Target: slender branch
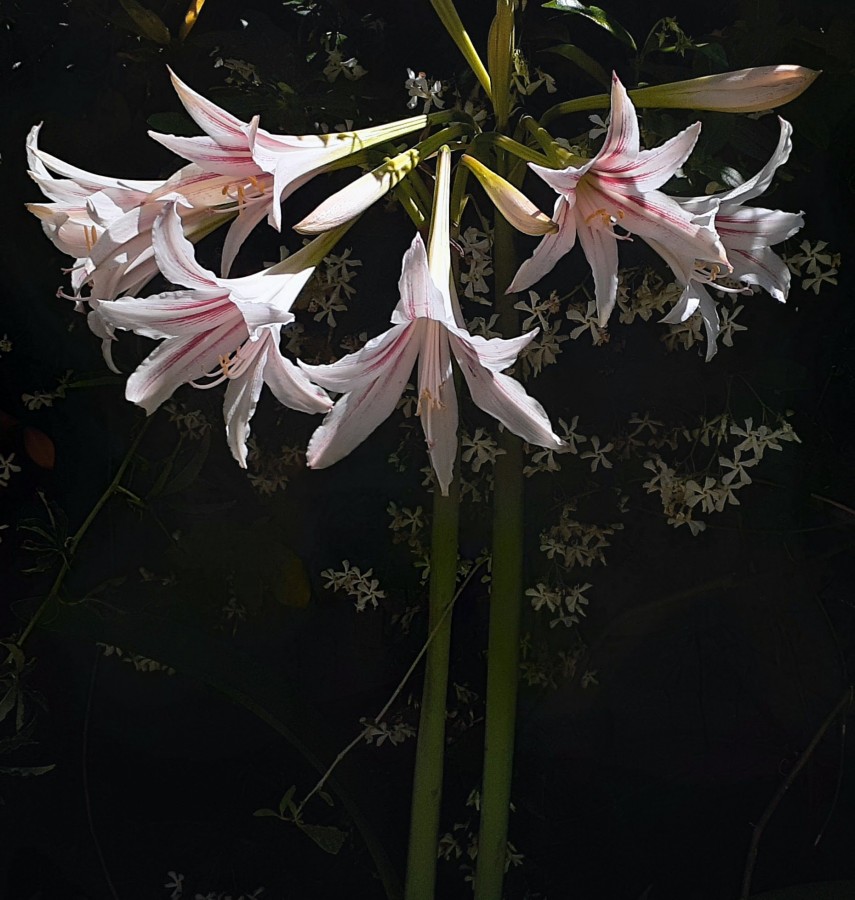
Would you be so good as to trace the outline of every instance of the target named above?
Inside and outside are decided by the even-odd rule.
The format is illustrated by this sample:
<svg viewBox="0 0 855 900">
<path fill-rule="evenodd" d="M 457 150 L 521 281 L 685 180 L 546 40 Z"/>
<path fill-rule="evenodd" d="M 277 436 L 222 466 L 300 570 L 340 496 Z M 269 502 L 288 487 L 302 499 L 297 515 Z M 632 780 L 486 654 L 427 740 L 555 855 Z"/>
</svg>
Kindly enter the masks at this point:
<svg viewBox="0 0 855 900">
<path fill-rule="evenodd" d="M 374 717 L 371 724 L 378 725 L 394 702 L 401 693 L 424 656 L 437 633 L 451 613 L 455 603 L 474 575 L 481 567 L 482 563 L 476 563 L 463 580 L 454 596 L 440 619 L 429 633 L 425 642 L 415 657 L 395 689 L 379 712 Z M 308 801 L 324 787 L 338 766 L 345 758 L 364 738 L 369 731 L 369 726 L 365 726 L 346 747 L 341 750 L 319 780 L 295 809 L 294 819 L 298 819 Z"/>
<path fill-rule="evenodd" d="M 855 509 L 832 499 L 819 495 L 815 493 L 811 493 L 810 496 L 817 501 L 825 503 L 845 512 L 851 516 L 855 517 Z"/>
<path fill-rule="evenodd" d="M 760 840 L 767 825 L 784 796 L 838 715 L 843 714 L 852 703 L 855 689 L 850 685 L 845 690 L 833 708 L 821 724 L 819 728 L 771 800 L 754 828 L 746 862 L 740 896 L 740 900 L 748 900 L 750 893 L 752 876 L 758 854 Z"/>
<path fill-rule="evenodd" d="M 109 485 L 101 495 L 80 526 L 68 542 L 62 565 L 48 593 L 33 615 L 16 642 L 17 647 L 22 647 L 24 643 L 38 623 L 41 617 L 50 604 L 58 595 L 71 567 L 71 562 L 80 542 L 110 497 L 119 489 L 121 481 L 151 420 L 147 418 L 142 424 L 136 436 L 133 440 Z"/>
<path fill-rule="evenodd" d="M 89 785 L 87 756 L 88 758 L 88 740 L 91 710 L 100 651 L 96 648 L 87 697 L 83 727 L 81 753 L 82 781 L 88 827 L 109 892 L 115 900 L 119 900 L 119 895 L 112 880 L 100 842 L 97 837 L 94 826 Z"/>
</svg>

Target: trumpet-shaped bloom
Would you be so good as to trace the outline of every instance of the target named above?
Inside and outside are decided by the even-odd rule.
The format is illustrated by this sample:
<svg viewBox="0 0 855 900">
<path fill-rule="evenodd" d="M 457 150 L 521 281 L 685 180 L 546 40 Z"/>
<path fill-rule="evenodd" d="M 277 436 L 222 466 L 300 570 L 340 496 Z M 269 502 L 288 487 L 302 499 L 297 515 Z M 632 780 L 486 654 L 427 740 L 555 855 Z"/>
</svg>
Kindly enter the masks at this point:
<svg viewBox="0 0 855 900">
<path fill-rule="evenodd" d="M 153 246 L 158 267 L 169 280 L 185 288 L 144 298 L 127 297 L 112 301 L 92 301 L 92 314 L 101 330 L 120 328 L 162 341 L 128 379 L 125 397 L 151 413 L 167 399 L 178 386 L 210 376 L 214 383 L 229 380 L 224 409 L 228 441 L 237 460 L 245 466 L 249 422 L 265 382 L 284 405 L 305 412 L 324 412 L 332 405 L 326 394 L 313 384 L 299 368 L 281 355 L 278 346 L 280 327 L 295 320 L 290 307 L 312 273 L 322 251 L 308 246 L 278 265 L 249 277 L 231 279 L 219 278 L 196 262 L 190 242 L 184 237 L 177 204 L 173 204 L 153 224 Z"/>
<path fill-rule="evenodd" d="M 679 199 L 680 206 L 694 214 L 714 214 L 714 224 L 732 267 L 731 278 L 743 284 L 760 286 L 781 303 L 785 301 L 789 290 L 790 274 L 785 262 L 770 248 L 795 234 L 803 225 L 803 214 L 743 205 L 757 197 L 768 188 L 778 168 L 788 159 L 792 146 L 792 125 L 780 118 L 780 132 L 778 143 L 769 160 L 756 175 L 731 190 L 709 196 Z M 672 259 L 669 263 L 684 286 L 683 293 L 675 306 L 662 321 L 668 323 L 683 321 L 697 309 L 703 317 L 708 340 L 707 360 L 715 354 L 719 325 L 715 302 L 703 285 L 710 282 L 715 286 L 717 271 L 695 267 L 682 270 L 680 260 Z M 659 247 L 659 252 L 667 258 L 667 249 Z"/>
<path fill-rule="evenodd" d="M 450 288 L 450 259 L 448 235 L 448 150 L 440 152 L 430 254 L 417 233 L 404 257 L 399 286 L 400 300 L 391 317 L 393 327 L 370 341 L 362 349 L 328 365 L 301 365 L 315 382 L 342 395 L 309 441 L 306 463 L 313 468 L 327 467 L 349 454 L 391 414 L 418 360 L 418 408 L 431 462 L 443 495 L 448 493 L 457 451 L 458 410 L 451 359 L 456 360 L 476 404 L 529 443 L 560 451 L 566 445 L 553 431 L 544 410 L 515 379 L 500 373 L 513 364 L 521 350 L 532 340 L 537 331 L 509 340 L 471 336 L 462 326 Z"/>
<path fill-rule="evenodd" d="M 206 171 L 242 179 L 272 178 L 272 189 L 266 197 L 264 205 L 253 211 L 252 228 L 266 212 L 271 226 L 281 229 L 281 202 L 313 177 L 340 159 L 378 143 L 394 139 L 424 127 L 428 121 L 426 116 L 418 116 L 380 126 L 350 132 L 296 136 L 272 134 L 259 127 L 259 116 L 245 123 L 189 88 L 170 71 L 173 85 L 187 111 L 206 134 L 199 137 L 180 137 L 149 132 L 150 136 L 179 155 L 195 163 Z"/>
<path fill-rule="evenodd" d="M 204 171 L 196 165 L 185 166 L 164 181 L 136 181 L 100 176 L 72 166 L 38 149 L 39 125 L 28 135 L 27 150 L 30 174 L 51 203 L 28 204 L 28 209 L 39 218 L 48 237 L 63 252 L 75 258 L 70 280 L 77 300 L 84 299 L 79 292 L 88 287 L 91 299 L 111 299 L 140 290 L 157 273 L 152 244 L 152 225 L 167 204 L 180 197 L 179 213 L 185 235 L 194 241 L 234 217 L 223 248 L 223 269 L 226 274 L 242 242 L 267 209 L 258 209 L 271 198 L 272 177 L 264 173 L 242 179 Z M 64 177 L 55 178 L 52 172 Z"/>
<path fill-rule="evenodd" d="M 638 121 L 633 105 L 621 82 L 613 75 L 610 124 L 601 150 L 584 164 L 556 170 L 529 163 L 530 168 L 559 193 L 552 217 L 558 225 L 558 232 L 544 236 L 531 258 L 521 265 L 508 291 L 515 292 L 530 287 L 552 269 L 558 260 L 574 246 L 577 236 L 593 272 L 600 327 L 604 327 L 616 301 L 618 261 L 616 226 L 666 249 L 670 259 L 677 259 L 686 269 L 693 269 L 696 260 L 730 269 L 725 251 L 712 224 L 713 210 L 695 215 L 658 190 L 688 158 L 700 132 L 700 123 L 694 124 L 658 148 L 641 151 Z"/>
</svg>

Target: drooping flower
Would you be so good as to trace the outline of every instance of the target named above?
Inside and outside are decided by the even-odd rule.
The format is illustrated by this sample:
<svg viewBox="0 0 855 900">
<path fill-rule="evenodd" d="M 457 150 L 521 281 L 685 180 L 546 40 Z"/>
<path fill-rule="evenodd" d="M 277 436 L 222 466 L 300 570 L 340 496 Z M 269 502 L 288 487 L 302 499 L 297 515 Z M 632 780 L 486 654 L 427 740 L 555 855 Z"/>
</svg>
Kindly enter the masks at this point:
<svg viewBox="0 0 855 900">
<path fill-rule="evenodd" d="M 367 343 L 362 349 L 331 364 L 313 366 L 300 363 L 316 383 L 342 394 L 310 440 L 307 452 L 307 464 L 314 468 L 324 468 L 347 456 L 393 412 L 418 359 L 418 406 L 433 468 L 443 495 L 449 491 L 457 449 L 458 412 L 451 358 L 456 360 L 476 404 L 530 444 L 561 450 L 566 445 L 553 431 L 543 408 L 512 378 L 500 372 L 510 366 L 537 331 L 509 340 L 484 338 L 472 335 L 463 327 L 450 286 L 449 213 L 450 154 L 446 147 L 439 154 L 430 247 L 427 251 L 418 233 L 404 256 L 399 288 L 401 298 L 391 317 L 393 327 Z"/>
<path fill-rule="evenodd" d="M 272 177 L 263 173 L 243 179 L 207 172 L 193 164 L 185 166 L 163 181 L 138 181 L 101 176 L 74 167 L 38 148 L 39 125 L 32 128 L 26 141 L 30 174 L 51 203 L 28 204 L 28 209 L 41 220 L 44 231 L 59 249 L 76 259 L 70 275 L 75 300 L 114 299 L 124 294 L 138 292 L 157 272 L 152 245 L 152 225 L 167 204 L 180 197 L 178 209 L 185 235 L 193 242 L 234 217 L 224 246 L 223 267 L 226 273 L 249 229 L 244 227 L 251 212 L 270 192 Z M 85 287 L 90 292 L 85 297 L 80 293 Z"/>
<path fill-rule="evenodd" d="M 264 203 L 253 209 L 245 227 L 250 231 L 266 213 L 270 224 L 278 230 L 281 226 L 281 202 L 309 180 L 339 160 L 374 145 L 424 128 L 428 121 L 427 116 L 417 116 L 384 125 L 353 131 L 299 136 L 275 135 L 260 128 L 258 115 L 247 124 L 191 89 L 170 71 L 173 85 L 188 113 L 206 134 L 198 137 L 183 137 L 149 132 L 150 136 L 174 152 L 207 171 L 246 179 L 272 175 L 272 190 L 266 195 Z"/>
<path fill-rule="evenodd" d="M 713 213 L 715 226 L 732 268 L 729 278 L 741 284 L 759 286 L 780 302 L 785 302 L 789 290 L 790 272 L 786 263 L 770 248 L 795 234 L 803 225 L 803 214 L 743 205 L 764 192 L 769 186 L 778 168 L 786 162 L 792 149 L 792 125 L 780 117 L 780 133 L 778 143 L 769 160 L 756 175 L 728 191 L 704 197 L 678 198 L 677 202 L 690 213 L 700 215 Z M 685 288 L 674 308 L 661 321 L 671 324 L 684 321 L 698 309 L 703 317 L 707 338 L 707 361 L 715 354 L 720 325 L 715 302 L 703 285 L 710 284 L 721 290 L 721 285 L 716 283 L 718 271 L 695 267 L 684 269 L 681 260 L 668 258 L 668 248 L 657 247 L 658 252 L 667 260 Z"/>
<path fill-rule="evenodd" d="M 694 124 L 658 148 L 641 151 L 638 122 L 634 107 L 618 77 L 613 75 L 610 121 L 603 146 L 593 158 L 579 166 L 551 169 L 529 162 L 530 168 L 559 193 L 552 217 L 559 227 L 558 233 L 544 236 L 531 258 L 522 263 L 508 291 L 517 292 L 531 286 L 551 270 L 559 259 L 574 246 L 577 236 L 593 272 L 599 323 L 604 328 L 616 301 L 618 277 L 618 259 L 616 226 L 667 249 L 669 255 L 691 270 L 696 260 L 729 269 L 725 252 L 712 225 L 712 212 L 696 215 L 684 209 L 672 198 L 658 190 L 687 159 L 693 148 L 700 130 L 700 123 Z"/>
<path fill-rule="evenodd" d="M 184 236 L 177 206 L 174 202 L 153 224 L 153 246 L 158 267 L 168 280 L 185 288 L 144 298 L 127 297 L 107 302 L 93 301 L 90 316 L 99 320 L 101 330 L 118 328 L 163 341 L 129 377 L 125 397 L 151 413 L 172 395 L 177 387 L 210 376 L 209 386 L 228 380 L 224 409 L 228 442 L 237 460 L 245 467 L 249 422 L 265 382 L 284 406 L 310 413 L 327 411 L 332 405 L 326 394 L 313 384 L 296 365 L 281 355 L 278 344 L 281 327 L 295 321 L 291 306 L 322 257 L 342 233 L 327 234 L 275 266 L 248 277 L 229 279 L 218 277 L 195 261 L 192 245 Z"/>
</svg>

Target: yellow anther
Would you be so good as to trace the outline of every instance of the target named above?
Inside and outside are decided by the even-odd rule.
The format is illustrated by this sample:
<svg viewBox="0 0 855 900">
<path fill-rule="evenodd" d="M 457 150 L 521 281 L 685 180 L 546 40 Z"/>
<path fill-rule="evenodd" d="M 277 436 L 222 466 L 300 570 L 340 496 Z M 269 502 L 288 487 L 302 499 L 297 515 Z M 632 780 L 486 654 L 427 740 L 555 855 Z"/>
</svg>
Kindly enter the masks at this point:
<svg viewBox="0 0 855 900">
<path fill-rule="evenodd" d="M 220 356 L 219 360 L 219 364 L 223 375 L 228 378 L 230 373 L 231 358 L 228 356 Z"/>
<path fill-rule="evenodd" d="M 602 221 L 603 225 L 610 226 L 613 224 L 613 217 L 603 208 L 601 208 L 596 210 L 588 216 L 586 217 L 585 222 L 587 224 L 599 217 Z"/>
<path fill-rule="evenodd" d="M 418 399 L 416 413 L 417 416 L 422 415 L 422 404 L 425 403 L 428 408 L 442 409 L 446 407 L 439 398 L 432 395 L 429 389 L 425 388 L 421 392 Z"/>
<path fill-rule="evenodd" d="M 91 251 L 98 238 L 97 229 L 95 225 L 89 226 L 83 225 L 85 245 L 86 244 L 87 251 Z"/>
</svg>

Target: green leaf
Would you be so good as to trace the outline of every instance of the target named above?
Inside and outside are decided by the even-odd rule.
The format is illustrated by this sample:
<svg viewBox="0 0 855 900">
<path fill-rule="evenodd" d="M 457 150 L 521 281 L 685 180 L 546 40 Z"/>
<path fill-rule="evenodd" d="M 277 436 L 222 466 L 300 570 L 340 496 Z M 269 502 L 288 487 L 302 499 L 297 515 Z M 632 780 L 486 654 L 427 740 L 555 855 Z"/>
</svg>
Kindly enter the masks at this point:
<svg viewBox="0 0 855 900">
<path fill-rule="evenodd" d="M 297 823 L 299 828 L 319 846 L 324 851 L 332 855 L 336 855 L 341 849 L 347 837 L 346 832 L 332 826 L 308 825 Z"/>
<path fill-rule="evenodd" d="M 121 5 L 130 18 L 138 34 L 161 45 L 168 45 L 171 40 L 170 32 L 160 17 L 156 14 L 143 6 L 136 0 L 119 0 Z"/>
<path fill-rule="evenodd" d="M 0 775 L 7 775 L 21 777 L 30 777 L 43 775 L 55 769 L 55 764 L 51 764 L 46 766 L 22 767 L 0 767 Z"/>
<path fill-rule="evenodd" d="M 280 814 L 274 810 L 266 808 L 262 808 L 254 811 L 253 815 L 256 817 L 272 817 L 281 818 Z"/>
<path fill-rule="evenodd" d="M 595 6 L 587 6 L 577 0 L 551 0 L 542 6 L 584 16 L 609 32 L 615 37 L 635 50 L 638 50 L 633 38 L 619 23 L 603 10 Z"/>
<path fill-rule="evenodd" d="M 292 785 L 283 796 L 279 804 L 279 816 L 284 816 L 285 812 L 293 805 L 292 800 L 296 790 L 296 786 Z"/>
<path fill-rule="evenodd" d="M 25 662 L 25 657 L 20 647 L 16 644 L 10 641 L 0 641 L 0 646 L 9 652 L 9 659 L 14 665 L 15 670 L 19 672 L 23 670 Z"/>
<path fill-rule="evenodd" d="M 723 46 L 717 43 L 705 43 L 696 45 L 696 50 L 702 55 L 710 59 L 717 68 L 725 71 L 729 65 L 726 52 Z"/>
<path fill-rule="evenodd" d="M 574 63 L 594 80 L 607 89 L 611 87 L 611 79 L 605 69 L 594 59 L 582 49 L 572 44 L 562 44 L 545 49 L 543 52 L 556 54 L 565 57 Z"/>
<path fill-rule="evenodd" d="M 0 722 L 2 722 L 15 706 L 18 698 L 18 693 L 16 685 L 12 684 L 9 688 L 6 693 L 0 701 Z"/>
<path fill-rule="evenodd" d="M 198 448 L 185 466 L 169 481 L 165 484 L 159 492 L 162 497 L 178 493 L 190 487 L 197 479 L 209 454 L 211 443 L 211 433 L 207 431 L 198 443 Z"/>
</svg>

